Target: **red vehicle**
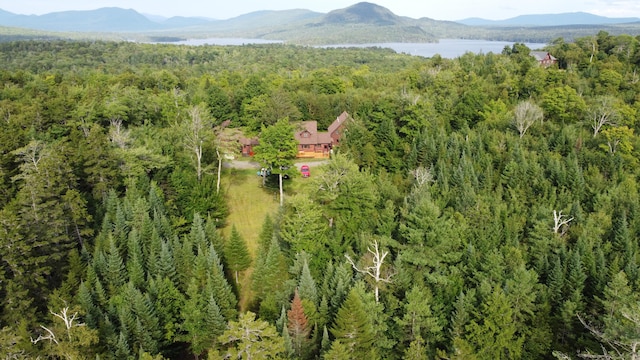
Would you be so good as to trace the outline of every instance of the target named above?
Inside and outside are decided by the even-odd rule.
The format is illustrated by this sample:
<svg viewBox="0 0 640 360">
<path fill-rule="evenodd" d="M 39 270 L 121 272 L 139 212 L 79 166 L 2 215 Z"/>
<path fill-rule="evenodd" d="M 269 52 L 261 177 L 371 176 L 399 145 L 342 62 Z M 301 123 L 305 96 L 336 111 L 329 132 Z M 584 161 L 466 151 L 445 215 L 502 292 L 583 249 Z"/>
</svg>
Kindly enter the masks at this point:
<svg viewBox="0 0 640 360">
<path fill-rule="evenodd" d="M 308 165 L 302 165 L 301 168 L 301 174 L 303 178 L 306 178 L 310 176 L 310 170 Z"/>
</svg>

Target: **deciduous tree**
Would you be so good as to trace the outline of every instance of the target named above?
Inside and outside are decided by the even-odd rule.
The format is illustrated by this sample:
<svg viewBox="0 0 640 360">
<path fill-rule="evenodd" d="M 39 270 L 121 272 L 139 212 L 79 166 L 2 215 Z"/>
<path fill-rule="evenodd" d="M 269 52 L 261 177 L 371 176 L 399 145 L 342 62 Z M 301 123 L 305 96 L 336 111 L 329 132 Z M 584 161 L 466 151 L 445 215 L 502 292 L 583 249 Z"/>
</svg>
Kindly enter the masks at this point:
<svg viewBox="0 0 640 360">
<path fill-rule="evenodd" d="M 260 136 L 260 144 L 255 147 L 255 154 L 254 158 L 265 168 L 270 169 L 273 174 L 277 174 L 279 178 L 280 200 L 280 206 L 284 206 L 283 182 L 283 175 L 288 173 L 293 165 L 293 161 L 297 154 L 297 142 L 294 137 L 294 129 L 289 123 L 288 118 L 282 118 L 272 125 L 267 127 L 263 127 Z"/>
<path fill-rule="evenodd" d="M 226 357 L 234 359 L 277 359 L 279 354 L 285 351 L 283 338 L 277 334 L 275 327 L 262 320 L 255 320 L 255 313 L 249 312 L 240 315 L 238 321 L 229 321 L 227 330 L 217 338 L 221 344 L 226 346 Z"/>
</svg>

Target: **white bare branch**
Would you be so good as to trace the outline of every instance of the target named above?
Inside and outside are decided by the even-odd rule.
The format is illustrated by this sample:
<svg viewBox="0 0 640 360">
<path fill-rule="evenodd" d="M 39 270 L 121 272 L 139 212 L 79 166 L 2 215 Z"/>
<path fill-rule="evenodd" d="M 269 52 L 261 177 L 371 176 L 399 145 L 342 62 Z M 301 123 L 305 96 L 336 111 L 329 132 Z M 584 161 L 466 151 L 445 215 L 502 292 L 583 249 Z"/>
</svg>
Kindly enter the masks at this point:
<svg viewBox="0 0 640 360">
<path fill-rule="evenodd" d="M 110 118 L 109 137 L 110 141 L 115 144 L 122 149 L 126 148 L 130 140 L 130 130 L 125 130 L 122 123 L 122 119 L 118 118 Z"/>
<path fill-rule="evenodd" d="M 640 359 L 640 354 L 638 354 L 638 348 L 640 345 L 640 339 L 630 339 L 626 341 L 622 341 L 617 339 L 613 339 L 605 334 L 603 331 L 588 323 L 578 314 L 577 316 L 582 325 L 597 338 L 600 343 L 602 354 L 582 353 L 578 354 L 581 358 L 594 359 L 629 359 L 636 360 Z M 638 321 L 640 320 L 637 316 L 631 316 L 623 312 L 622 316 L 633 322 L 636 326 L 640 324 Z M 606 349 L 603 343 L 609 346 L 611 352 Z"/>
<path fill-rule="evenodd" d="M 567 219 L 566 217 L 567 216 L 562 214 L 562 210 L 560 211 L 553 210 L 554 220 L 554 225 L 553 230 L 557 235 L 561 229 L 562 228 L 574 219 L 573 217 Z M 565 230 L 561 233 L 564 234 Z"/>
<path fill-rule="evenodd" d="M 357 272 L 367 275 L 373 278 L 375 285 L 374 292 L 375 290 L 375 298 L 376 302 L 379 302 L 379 283 L 390 283 L 391 281 L 392 274 L 383 275 L 382 268 L 385 259 L 389 252 L 385 250 L 381 251 L 377 240 L 373 241 L 373 250 L 370 245 L 367 250 L 372 256 L 372 265 L 362 268 L 358 268 L 353 259 L 346 253 L 345 256 L 347 260 Z"/>
<path fill-rule="evenodd" d="M 428 168 L 425 168 L 421 166 L 411 171 L 412 176 L 414 177 L 418 186 L 422 186 L 423 184 L 435 182 L 435 179 L 433 175 L 433 169 L 432 167 Z"/>
<path fill-rule="evenodd" d="M 48 340 L 51 342 L 53 342 L 58 345 L 59 343 L 56 338 L 54 333 L 49 329 L 44 326 L 40 325 L 40 327 L 46 331 L 47 333 L 44 337 L 41 333 L 41 335 L 39 335 L 37 339 L 30 338 L 31 342 L 34 344 L 38 343 L 40 341 L 44 340 Z"/>
<path fill-rule="evenodd" d="M 543 110 L 531 101 L 527 100 L 519 103 L 514 109 L 514 116 L 513 123 L 515 127 L 519 133 L 520 138 L 522 138 L 526 132 L 532 125 L 538 121 L 543 122 Z"/>
<path fill-rule="evenodd" d="M 66 308 L 63 308 L 60 314 L 58 314 L 52 311 L 50 311 L 51 314 L 59 318 L 63 321 L 65 325 L 67 330 L 71 329 L 73 325 L 73 321 L 77 318 L 78 313 L 76 311 L 70 318 L 68 314 L 69 307 L 64 307 Z"/>
<path fill-rule="evenodd" d="M 596 99 L 595 104 L 591 108 L 589 112 L 591 120 L 591 126 L 594 131 L 592 136 L 595 138 L 604 125 L 608 125 L 615 126 L 618 118 L 618 113 L 616 110 L 615 105 L 616 99 L 611 96 L 601 96 Z"/>
</svg>

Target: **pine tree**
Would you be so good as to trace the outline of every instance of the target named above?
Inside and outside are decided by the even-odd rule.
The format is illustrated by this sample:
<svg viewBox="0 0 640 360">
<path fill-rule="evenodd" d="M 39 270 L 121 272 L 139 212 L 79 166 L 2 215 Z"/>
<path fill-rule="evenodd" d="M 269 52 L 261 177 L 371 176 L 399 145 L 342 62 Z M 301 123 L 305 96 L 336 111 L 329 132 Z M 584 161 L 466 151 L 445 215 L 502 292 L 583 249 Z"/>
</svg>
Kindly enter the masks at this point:
<svg viewBox="0 0 640 360">
<path fill-rule="evenodd" d="M 303 263 L 303 267 L 300 276 L 298 285 L 298 289 L 301 298 L 311 301 L 314 305 L 318 305 L 318 297 L 317 293 L 316 284 L 311 274 L 306 258 Z"/>
<path fill-rule="evenodd" d="M 311 329 L 308 319 L 304 311 L 303 305 L 297 290 L 296 290 L 291 304 L 291 308 L 287 313 L 287 317 L 288 321 L 287 326 L 290 335 L 294 353 L 299 358 L 305 358 L 308 351 L 309 341 L 309 337 Z"/>
<path fill-rule="evenodd" d="M 290 257 L 303 252 L 314 255 L 309 264 L 313 274 L 319 274 L 322 270 L 327 261 L 331 258 L 328 248 L 328 236 L 329 228 L 327 222 L 323 219 L 322 207 L 305 195 L 297 194 L 290 197 L 286 204 L 283 219 L 279 225 L 279 236 L 287 248 Z"/>
<path fill-rule="evenodd" d="M 139 241 L 138 233 L 136 229 L 134 229 L 129 233 L 128 242 L 128 255 L 126 267 L 130 283 L 131 282 L 137 287 L 143 287 L 145 280 L 145 270 L 143 264 L 143 256 Z"/>
<path fill-rule="evenodd" d="M 324 353 L 330 349 L 331 345 L 331 340 L 330 340 L 328 328 L 325 326 L 323 326 L 323 331 L 321 343 L 321 352 Z"/>
<path fill-rule="evenodd" d="M 349 346 L 343 343 L 342 340 L 334 340 L 331 344 L 330 349 L 325 353 L 324 358 L 326 360 L 348 360 L 353 359 L 354 353 L 349 347 Z"/>
<path fill-rule="evenodd" d="M 260 266 L 265 260 L 271 245 L 271 241 L 274 235 L 274 225 L 272 220 L 269 214 L 267 214 L 264 219 L 258 239 L 258 248 L 255 265 L 256 268 Z"/>
<path fill-rule="evenodd" d="M 118 291 L 118 288 L 124 284 L 125 276 L 125 267 L 122 258 L 116 245 L 114 237 L 110 236 L 109 241 L 110 247 L 107 255 L 106 270 L 105 277 L 110 294 L 113 295 Z"/>
<path fill-rule="evenodd" d="M 167 242 L 163 241 L 161 247 L 161 248 L 157 270 L 158 271 L 156 275 L 161 278 L 165 277 L 171 280 L 172 282 L 177 283 L 178 277 L 173 257 L 171 253 L 170 246 Z"/>
<path fill-rule="evenodd" d="M 224 240 L 220 233 L 217 229 L 217 224 L 216 226 L 217 221 L 209 216 L 205 222 L 204 228 L 206 236 L 210 243 L 214 248 L 218 255 L 222 256 L 224 253 Z M 223 263 L 224 263 L 224 259 L 221 259 Z M 195 220 L 195 214 L 194 216 L 194 222 Z"/>
<path fill-rule="evenodd" d="M 207 331 L 205 301 L 195 281 L 192 281 L 189 285 L 184 306 L 182 310 L 182 319 L 183 317 L 182 329 L 185 334 L 184 338 L 189 344 L 191 351 L 196 357 L 202 354 L 211 345 Z"/>
<path fill-rule="evenodd" d="M 404 328 L 407 335 L 407 342 L 412 342 L 419 338 L 420 340 L 418 344 L 421 349 L 426 351 L 427 346 L 441 340 L 443 327 L 439 324 L 439 320 L 432 310 L 431 305 L 433 298 L 430 291 L 426 289 L 415 285 L 406 295 L 404 307 L 404 316 L 398 320 L 398 324 Z M 423 333 L 429 341 L 425 344 Z"/>
<path fill-rule="evenodd" d="M 207 254 L 207 262 L 209 271 L 207 275 L 205 283 L 206 291 L 213 295 L 222 313 L 226 319 L 231 319 L 236 317 L 237 313 L 236 309 L 237 303 L 237 299 L 233 291 L 224 274 L 222 265 L 217 257 L 215 250 L 211 245 Z"/>
<path fill-rule="evenodd" d="M 284 285 L 288 278 L 288 274 L 286 266 L 286 261 L 282 252 L 277 238 L 273 236 L 269 250 L 262 267 L 254 269 L 252 277 L 252 287 L 255 293 L 256 299 L 260 300 L 260 317 L 264 319 L 276 320 L 280 313 L 281 302 L 279 305 L 277 300 L 283 291 Z"/>
<path fill-rule="evenodd" d="M 370 351 L 375 340 L 375 333 L 372 320 L 366 312 L 365 306 L 360 296 L 356 290 L 352 289 L 337 313 L 335 318 L 333 327 L 330 329 L 335 339 L 344 344 L 351 353 L 354 358 L 365 358 L 370 355 Z"/>
<path fill-rule="evenodd" d="M 185 295 L 179 291 L 171 281 L 167 278 L 150 279 L 149 286 L 149 293 L 153 302 L 158 317 L 159 323 L 162 327 L 163 339 L 169 342 L 173 342 L 181 331 L 180 327 L 182 320 L 181 310 L 185 307 Z"/>
<path fill-rule="evenodd" d="M 235 273 L 235 280 L 237 284 L 239 284 L 238 273 L 247 269 L 251 264 L 251 259 L 245 242 L 234 225 L 232 228 L 230 238 L 226 246 L 225 257 L 230 270 Z"/>
<path fill-rule="evenodd" d="M 499 287 L 494 287 L 493 291 L 489 294 L 487 299 L 482 303 L 476 316 L 476 320 L 472 320 L 467 327 L 468 333 L 466 339 L 469 343 L 474 345 L 479 358 L 493 359 L 512 358 L 516 358 L 520 357 L 525 338 L 517 334 L 517 330 L 513 320 L 513 312 L 506 296 Z"/>
<path fill-rule="evenodd" d="M 628 283 L 627 278 L 625 273 L 622 271 L 615 275 L 606 287 L 604 291 L 604 299 L 601 301 L 604 308 L 603 318 L 604 328 L 604 332 L 608 338 L 621 340 L 634 333 L 630 329 L 628 320 L 624 318 L 624 314 L 629 312 L 631 305 L 638 301 L 638 296 L 634 294 Z"/>
<path fill-rule="evenodd" d="M 404 359 L 409 360 L 427 360 L 428 358 L 427 354 L 427 350 L 424 345 L 425 345 L 423 339 L 418 335 L 410 344 L 409 348 L 405 352 Z"/>
</svg>

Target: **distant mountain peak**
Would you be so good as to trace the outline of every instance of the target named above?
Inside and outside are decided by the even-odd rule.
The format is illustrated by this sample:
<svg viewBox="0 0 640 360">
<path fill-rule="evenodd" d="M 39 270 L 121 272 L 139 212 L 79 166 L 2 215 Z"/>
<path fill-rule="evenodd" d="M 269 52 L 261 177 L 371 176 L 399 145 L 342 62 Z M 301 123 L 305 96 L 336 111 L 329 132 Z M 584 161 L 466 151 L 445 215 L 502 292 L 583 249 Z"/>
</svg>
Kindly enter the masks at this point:
<svg viewBox="0 0 640 360">
<path fill-rule="evenodd" d="M 556 26 L 579 25 L 595 25 L 616 24 L 636 22 L 640 20 L 637 18 L 611 18 L 592 14 L 584 12 L 567 12 L 569 13 L 547 14 L 538 14 L 522 15 L 507 19 L 501 20 L 488 20 L 475 17 L 457 21 L 459 23 L 472 26 Z"/>
<path fill-rule="evenodd" d="M 325 15 L 323 22 L 333 24 L 342 23 L 348 23 L 352 24 L 357 23 L 384 25 L 397 25 L 403 22 L 401 18 L 386 8 L 369 2 L 361 2 L 343 9 L 334 10 Z"/>
</svg>

